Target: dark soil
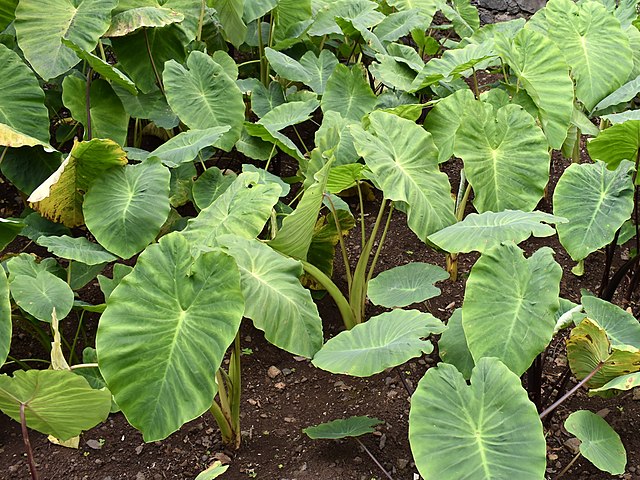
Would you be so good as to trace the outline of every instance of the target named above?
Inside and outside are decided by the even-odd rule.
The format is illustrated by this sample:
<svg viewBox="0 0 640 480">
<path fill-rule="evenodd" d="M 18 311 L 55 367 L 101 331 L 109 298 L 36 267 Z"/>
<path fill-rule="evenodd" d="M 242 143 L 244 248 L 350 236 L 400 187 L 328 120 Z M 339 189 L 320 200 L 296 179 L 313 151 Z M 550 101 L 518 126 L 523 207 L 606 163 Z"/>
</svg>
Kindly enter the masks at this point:
<svg viewBox="0 0 640 480">
<path fill-rule="evenodd" d="M 121 413 L 111 415 L 107 421 L 81 436 L 79 450 L 56 446 L 36 431 L 29 433 L 42 480 L 191 479 L 217 459 L 231 466 L 222 478 L 233 480 L 254 478 L 272 480 L 342 479 L 368 480 L 386 478 L 354 439 L 339 441 L 311 441 L 301 430 L 307 426 L 353 415 L 369 415 L 382 421 L 375 434 L 362 437 L 363 443 L 396 480 L 413 480 L 418 478 L 407 439 L 409 394 L 427 369 L 438 362 L 437 351 L 392 370 L 364 379 L 335 375 L 316 369 L 306 360 L 297 358 L 270 345 L 247 320 L 242 326 L 243 369 L 242 414 L 243 446 L 237 453 L 222 446 L 218 429 L 212 417 L 206 413 L 163 441 L 145 444 L 140 433 L 129 426 Z M 631 392 L 611 399 L 589 398 L 583 390 L 559 409 L 547 429 L 548 459 L 548 478 L 553 479 L 574 457 L 569 435 L 561 426 L 567 415 L 580 408 L 600 412 L 621 436 L 629 458 L 626 475 L 617 477 L 602 473 L 581 457 L 563 477 L 567 479 L 640 479 L 640 440 L 637 433 L 640 422 L 640 403 Z M 407 227 L 402 214 L 396 213 L 377 270 L 415 261 L 444 265 L 444 255 L 422 244 Z M 551 246 L 564 270 L 560 295 L 574 301 L 580 300 L 580 288 L 595 290 L 601 281 L 605 253 L 597 251 L 585 261 L 585 276 L 577 277 L 570 272 L 573 263 L 555 237 L 524 242 L 523 247 L 529 254 L 544 244 Z M 0 413 L 0 478 L 8 480 L 30 479 L 19 425 Z M 454 309 L 462 306 L 465 279 L 478 255 L 462 255 L 459 260 L 459 280 L 441 282 L 441 296 L 412 307 L 430 312 L 445 321 Z M 565 369 L 566 361 L 563 339 L 556 339 L 550 348 L 544 365 L 546 394 Z M 46 352 L 19 328 L 15 328 L 11 354 L 19 358 L 29 357 L 46 358 Z M 343 329 L 341 319 L 330 298 L 326 297 L 318 303 L 328 338 Z M 3 216 L 20 213 L 19 197 L 4 183 L 0 200 Z M 568 163 L 556 154 L 553 159 L 549 200 L 557 179 Z M 82 299 L 99 303 L 101 294 L 95 281 L 81 291 Z M 44 255 L 41 249 L 22 241 L 15 241 L 4 253 L 24 250 Z M 357 261 L 359 230 L 354 229 L 348 240 L 351 262 Z M 366 217 L 370 223 L 377 213 L 380 198 L 366 204 Z M 97 320 L 91 316 L 86 319 L 87 344 L 90 344 Z M 444 166 L 455 185 L 459 164 L 452 162 Z M 338 254 L 334 276 L 339 281 L 345 271 Z M 266 374 L 272 365 L 281 371 L 274 379 Z M 71 320 L 62 330 L 68 335 L 76 328 Z M 549 212 L 551 201 L 543 200 L 539 208 Z M 636 303 L 629 305 L 637 316 Z M 622 262 L 618 254 L 615 266 Z M 628 255 L 628 246 L 621 251 Z"/>
</svg>

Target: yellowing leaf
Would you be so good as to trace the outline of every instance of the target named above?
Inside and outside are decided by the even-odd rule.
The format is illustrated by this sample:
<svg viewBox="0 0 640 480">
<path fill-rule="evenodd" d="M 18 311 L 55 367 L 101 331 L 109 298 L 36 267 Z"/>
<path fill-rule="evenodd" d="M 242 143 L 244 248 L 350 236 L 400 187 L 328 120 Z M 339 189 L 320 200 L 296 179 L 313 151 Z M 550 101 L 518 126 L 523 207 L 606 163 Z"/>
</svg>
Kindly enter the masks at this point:
<svg viewBox="0 0 640 480">
<path fill-rule="evenodd" d="M 95 139 L 87 142 L 76 142 L 69 155 L 55 172 L 32 193 L 28 200 L 31 206 L 44 217 L 56 222 L 60 222 L 69 227 L 75 227 L 83 224 L 82 204 L 84 196 L 91 183 L 105 171 L 110 168 L 127 164 L 126 154 L 118 144 L 108 139 Z"/>
<path fill-rule="evenodd" d="M 0 145 L 8 147 L 12 147 L 16 148 L 26 146 L 30 147 L 39 145 L 43 147 L 46 152 L 54 152 L 55 150 L 52 146 L 35 138 L 20 132 L 9 126 L 3 123 L 0 123 Z"/>
</svg>

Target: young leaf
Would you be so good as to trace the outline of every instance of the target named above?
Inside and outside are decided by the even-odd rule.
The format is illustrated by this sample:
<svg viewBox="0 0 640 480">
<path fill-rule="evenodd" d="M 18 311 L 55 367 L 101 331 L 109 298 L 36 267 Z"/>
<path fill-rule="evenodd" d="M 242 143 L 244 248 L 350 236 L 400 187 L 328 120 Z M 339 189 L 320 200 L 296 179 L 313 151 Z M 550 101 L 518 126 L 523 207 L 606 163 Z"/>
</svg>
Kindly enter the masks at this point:
<svg viewBox="0 0 640 480">
<path fill-rule="evenodd" d="M 495 358 L 482 358 L 474 368 L 469 386 L 454 366 L 442 363 L 434 368 L 430 368 L 421 380 L 412 398 L 409 419 L 409 440 L 418 471 L 425 479 L 454 480 L 469 478 L 476 480 L 488 480 L 513 477 L 514 473 L 521 479 L 544 479 L 546 463 L 546 446 L 542 426 L 535 407 L 522 387 L 520 378 Z"/>
<path fill-rule="evenodd" d="M 0 44 L 0 65 L 2 65 L 2 76 L 0 76 L 0 104 L 4 107 L 0 111 L 0 145 L 19 147 L 23 145 L 43 145 L 52 150 L 49 144 L 48 112 L 44 104 L 45 96 L 35 75 L 17 54 L 4 45 Z M 19 133 L 23 138 L 17 143 Z M 31 139 L 27 141 L 24 137 Z"/>
<path fill-rule="evenodd" d="M 244 116 L 245 106 L 242 98 L 242 94 L 232 78 L 228 76 L 223 67 L 206 54 L 198 51 L 192 51 L 187 60 L 187 69 L 175 61 L 170 61 L 166 63 L 163 75 L 168 103 L 184 123 L 192 129 L 204 129 L 221 126 L 227 126 L 231 129 L 216 143 L 218 147 L 229 151 L 240 137 Z"/>
<path fill-rule="evenodd" d="M 418 262 L 394 267 L 383 272 L 369 282 L 368 289 L 368 296 L 372 303 L 389 308 L 404 307 L 414 303 L 421 302 L 440 294 L 440 289 L 434 286 L 435 283 L 449 278 L 449 274 L 439 266 Z"/>
<path fill-rule="evenodd" d="M 533 117 L 518 105 L 508 105 L 495 111 L 493 106 L 478 102 L 475 107 L 466 110 L 455 136 L 454 154 L 463 159 L 467 178 L 474 191 L 474 205 L 480 214 L 487 211 L 499 212 L 507 209 L 532 211 L 544 194 L 544 190 L 549 178 L 550 158 L 546 139 L 542 130 L 537 126 Z"/>
<path fill-rule="evenodd" d="M 18 369 L 12 377 L 0 374 L 0 410 L 20 423 L 20 406 L 24 405 L 25 417 L 27 426 L 42 433 L 51 435 L 63 440 L 79 435 L 82 431 L 90 429 L 107 418 L 111 404 L 111 396 L 108 390 L 93 390 L 85 379 L 69 371 L 61 370 L 33 370 L 24 371 Z"/>
<path fill-rule="evenodd" d="M 310 439 L 339 439 L 347 437 L 357 437 L 365 434 L 374 432 L 374 427 L 383 422 L 376 418 L 371 418 L 367 416 L 353 416 L 345 419 L 339 419 L 306 428 L 302 430 Z"/>
<path fill-rule="evenodd" d="M 524 252 L 513 244 L 506 243 L 485 252 L 472 268 L 467 284 L 463 306 L 463 326 L 469 348 L 477 364 L 482 357 L 497 357 L 518 376 L 524 373 L 538 354 L 542 352 L 551 340 L 555 324 L 555 312 L 558 308 L 559 287 L 563 269 L 553 260 L 553 251 L 547 247 L 538 250 L 528 259 L 524 257 Z"/>
<path fill-rule="evenodd" d="M 615 170 L 623 160 L 627 160 L 636 161 L 640 147 L 640 120 L 630 120 L 623 123 L 614 125 L 600 132 L 598 136 L 589 141 L 587 145 L 590 157 L 594 160 L 601 160 L 605 162 L 610 170 Z"/>
<path fill-rule="evenodd" d="M 219 242 L 226 247 L 230 255 L 235 259 L 240 271 L 242 291 L 246 301 L 244 316 L 252 319 L 256 328 L 265 332 L 265 336 L 269 342 L 291 353 L 311 358 L 321 348 L 323 340 L 321 320 L 310 293 L 300 283 L 299 279 L 302 274 L 302 267 L 299 262 L 281 255 L 260 241 L 253 239 L 246 239 L 233 235 L 226 235 L 219 238 Z"/>
<path fill-rule="evenodd" d="M 317 367 L 336 374 L 344 374 L 361 377 L 367 377 L 404 363 L 413 358 L 433 351 L 433 345 L 427 340 L 421 340 L 431 334 L 441 334 L 446 328 L 441 321 L 429 314 L 413 310 L 403 310 L 397 309 L 371 318 L 367 321 L 341 333 L 329 340 L 315 356 L 312 363 Z"/>
<path fill-rule="evenodd" d="M 20 2 L 16 10 L 15 27 L 19 45 L 33 69 L 46 81 L 66 72 L 79 62 L 80 58 L 69 48 L 61 43 L 62 38 L 70 40 L 86 51 L 92 51 L 96 46 L 101 35 L 108 29 L 111 18 L 111 10 L 117 5 L 117 0 L 87 0 L 77 3 L 67 0 L 47 0 L 39 2 L 29 1 Z"/>
<path fill-rule="evenodd" d="M 169 214 L 170 208 L 169 202 L 170 176 L 169 170 L 158 162 L 146 161 L 140 164 L 111 169 L 93 183 L 85 197 L 83 208 L 86 225 L 99 243 L 107 249 L 122 258 L 129 258 L 142 250 L 155 239 Z M 105 211 L 110 213 L 105 216 Z"/>
<path fill-rule="evenodd" d="M 531 236 L 540 237 L 548 237 L 555 234 L 555 229 L 546 223 L 566 223 L 566 219 L 538 211 L 530 212 L 524 212 L 516 210 L 507 210 L 499 213 L 487 212 L 481 214 L 473 213 L 469 214 L 460 222 L 454 224 L 429 236 L 428 240 L 444 250 L 453 253 L 468 253 L 472 251 L 484 252 L 505 242 L 511 241 L 517 244 L 527 239 Z"/>
<path fill-rule="evenodd" d="M 66 236 L 40 236 L 37 243 L 42 246 L 47 248 L 49 252 L 59 257 L 83 263 L 89 265 L 95 265 L 116 260 L 118 259 L 99 245 L 90 241 L 84 237 L 78 237 L 74 238 Z"/>
<path fill-rule="evenodd" d="M 438 153 L 430 134 L 413 122 L 388 113 L 374 112 L 369 115 L 371 123 L 370 132 L 354 125 L 350 130 L 354 138 L 356 149 L 374 174 L 386 198 L 407 203 L 408 225 L 423 241 L 432 233 L 456 222 L 453 212 L 453 200 L 450 194 L 451 190 L 447 176 L 438 170 Z"/>
<path fill-rule="evenodd" d="M 601 416 L 586 410 L 580 410 L 572 413 L 565 421 L 564 426 L 568 432 L 574 434 L 581 442 L 579 452 L 599 469 L 615 475 L 624 474 L 627 461 L 626 452 L 619 436 Z"/>
<path fill-rule="evenodd" d="M 165 165 L 170 168 L 175 168 L 181 164 L 194 161 L 197 157 L 199 152 L 205 148 L 211 146 L 216 143 L 221 136 L 230 130 L 230 126 L 218 126 L 200 130 L 190 130 L 179 134 L 173 137 L 150 153 L 147 158 L 157 158 Z"/>
<path fill-rule="evenodd" d="M 608 170 L 604 162 L 598 161 L 594 164 L 572 164 L 565 170 L 557 184 L 553 197 L 553 214 L 567 218 L 570 222 L 556 225 L 560 241 L 575 262 L 581 260 L 596 250 L 605 246 L 613 240 L 615 233 L 630 216 L 633 209 L 632 161 L 623 160 L 615 171 Z"/>
<path fill-rule="evenodd" d="M 142 431 L 145 441 L 160 440 L 175 431 L 184 423 L 204 413 L 210 406 L 216 392 L 215 373 L 221 364 L 225 352 L 237 333 L 244 308 L 238 270 L 232 258 L 220 251 L 204 253 L 195 260 L 189 253 L 189 244 L 180 233 L 175 232 L 161 238 L 160 242 L 149 247 L 141 254 L 133 271 L 123 279 L 110 296 L 109 303 L 100 320 L 96 342 L 100 369 L 118 404 L 131 424 Z"/>
<path fill-rule="evenodd" d="M 543 34 L 529 29 L 521 29 L 514 38 L 512 42 L 502 35 L 496 36 L 496 49 L 515 74 L 524 89 L 538 108 L 541 123 L 549 144 L 553 149 L 560 149 L 566 137 L 574 106 L 573 97 L 573 83 L 569 75 L 569 68 L 559 48 Z"/>
<path fill-rule="evenodd" d="M 127 160 L 125 153 L 117 143 L 108 139 L 94 139 L 87 142 L 76 142 L 68 156 L 56 171 L 35 190 L 28 199 L 32 207 L 44 217 L 56 222 L 60 222 L 70 228 L 84 224 L 82 205 L 84 195 L 93 181 L 109 168 L 126 164 Z"/>
</svg>

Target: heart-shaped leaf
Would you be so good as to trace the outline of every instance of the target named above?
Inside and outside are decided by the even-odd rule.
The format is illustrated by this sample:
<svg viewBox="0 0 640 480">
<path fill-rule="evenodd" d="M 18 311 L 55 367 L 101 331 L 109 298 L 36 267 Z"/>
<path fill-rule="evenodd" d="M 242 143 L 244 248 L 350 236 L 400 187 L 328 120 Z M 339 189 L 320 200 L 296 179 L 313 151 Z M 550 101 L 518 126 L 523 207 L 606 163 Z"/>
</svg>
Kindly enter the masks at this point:
<svg viewBox="0 0 640 480">
<path fill-rule="evenodd" d="M 51 322 L 52 313 L 55 308 L 57 316 L 61 319 L 66 317 L 73 306 L 74 296 L 73 292 L 67 283 L 58 277 L 47 271 L 39 271 L 35 276 L 19 274 L 11 278 L 11 293 L 18 306 L 41 321 L 47 322 Z"/>
<path fill-rule="evenodd" d="M 579 410 L 571 414 L 564 422 L 565 429 L 574 435 L 581 441 L 580 447 L 580 453 L 601 470 L 616 475 L 624 474 L 627 461 L 626 451 L 619 436 L 601 416 L 586 410 Z"/>
<path fill-rule="evenodd" d="M 418 262 L 394 267 L 383 272 L 369 282 L 368 289 L 368 296 L 372 303 L 390 308 L 404 307 L 413 303 L 422 302 L 440 294 L 440 289 L 434 286 L 435 283 L 449 278 L 449 274 L 439 266 Z"/>
<path fill-rule="evenodd" d="M 553 260 L 553 251 L 547 247 L 543 247 L 527 259 L 519 248 L 513 244 L 508 243 L 486 251 L 474 265 L 468 278 L 463 307 L 463 326 L 468 345 L 476 364 L 484 357 L 497 357 L 518 376 L 524 373 L 538 354 L 544 350 L 552 338 L 555 322 L 555 312 L 558 308 L 559 286 L 563 269 Z"/>
<path fill-rule="evenodd" d="M 596 250 L 605 246 L 613 240 L 615 233 L 630 216 L 633 209 L 633 188 L 632 173 L 633 163 L 624 159 L 615 171 L 608 170 L 606 164 L 601 161 L 591 164 L 572 164 L 563 173 L 555 189 L 553 197 L 553 215 L 567 218 L 570 222 L 556 225 L 560 241 L 572 258 L 577 261 L 583 259 Z"/>
<path fill-rule="evenodd" d="M 535 407 L 529 400 L 526 391 L 522 388 L 520 378 L 495 358 L 482 358 L 474 368 L 469 386 L 454 366 L 441 363 L 435 368 L 430 368 L 420 382 L 412 398 L 409 419 L 409 440 L 418 471 L 427 480 L 459 480 L 464 477 L 476 480 L 492 480 L 500 478 L 511 478 L 516 471 L 518 479 L 544 479 L 546 463 L 546 446 L 542 426 Z"/>
<path fill-rule="evenodd" d="M 347 437 L 357 437 L 365 434 L 374 432 L 374 427 L 383 422 L 376 418 L 371 418 L 367 416 L 355 416 L 344 419 L 339 419 L 306 428 L 302 430 L 310 439 L 339 439 Z"/>
<path fill-rule="evenodd" d="M 176 232 L 163 237 L 160 242 L 149 247 L 141 254 L 133 271 L 125 277 L 111 294 L 108 305 L 100 320 L 96 342 L 100 369 L 118 404 L 131 424 L 142 431 L 145 441 L 159 440 L 174 432 L 184 423 L 200 415 L 210 407 L 216 391 L 215 373 L 220 366 L 225 352 L 237 333 L 244 308 L 238 271 L 232 258 L 220 251 L 203 253 L 195 260 L 189 253 L 189 245 L 182 235 Z"/>
<path fill-rule="evenodd" d="M 330 111 L 338 112 L 343 118 L 356 121 L 360 121 L 364 115 L 370 112 L 374 109 L 377 102 L 377 98 L 364 78 L 362 70 L 356 66 L 350 69 L 340 63 L 335 69 L 326 82 L 326 88 L 321 101 L 321 106 L 323 113 Z"/>
</svg>

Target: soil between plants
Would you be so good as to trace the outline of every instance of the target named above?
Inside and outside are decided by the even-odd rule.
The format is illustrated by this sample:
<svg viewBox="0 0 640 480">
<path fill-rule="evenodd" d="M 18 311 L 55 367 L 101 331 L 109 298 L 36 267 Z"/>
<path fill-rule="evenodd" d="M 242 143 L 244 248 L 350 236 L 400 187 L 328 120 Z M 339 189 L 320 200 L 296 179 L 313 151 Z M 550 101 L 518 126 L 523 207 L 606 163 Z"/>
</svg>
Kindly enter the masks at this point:
<svg viewBox="0 0 640 480">
<path fill-rule="evenodd" d="M 107 421 L 81 436 L 79 450 L 73 450 L 51 444 L 44 435 L 31 431 L 30 436 L 42 480 L 191 479 L 217 459 L 230 464 L 230 468 L 221 478 L 235 480 L 253 478 L 275 480 L 343 479 L 366 480 L 386 478 L 353 439 L 338 441 L 311 441 L 301 430 L 307 426 L 353 415 L 370 415 L 382 421 L 375 434 L 360 439 L 396 480 L 412 480 L 419 478 L 413 463 L 407 436 L 408 430 L 409 396 L 401 377 L 412 390 L 426 370 L 438 362 L 437 350 L 398 368 L 364 379 L 330 374 L 317 369 L 306 360 L 297 358 L 272 346 L 246 319 L 241 330 L 243 357 L 242 419 L 243 445 L 236 453 L 222 447 L 217 427 L 209 413 L 191 422 L 165 440 L 146 444 L 139 432 L 129 425 L 121 413 L 110 415 Z M 632 391 L 610 399 L 590 398 L 582 390 L 558 410 L 547 429 L 548 461 L 547 478 L 553 479 L 574 457 L 569 434 L 561 427 L 566 416 L 579 408 L 601 413 L 620 435 L 628 453 L 627 473 L 618 477 L 603 473 L 581 457 L 562 478 L 570 479 L 640 479 L 640 440 L 637 434 L 640 423 L 640 399 Z M 444 256 L 422 244 L 408 228 L 401 213 L 395 213 L 377 271 L 414 261 L 444 265 Z M 583 287 L 595 291 L 600 281 L 604 260 L 603 252 L 593 253 L 585 263 L 585 275 L 577 278 L 569 271 L 574 264 L 555 237 L 544 239 L 531 239 L 521 245 L 529 254 L 543 245 L 551 246 L 564 271 L 560 295 L 576 302 Z M 29 479 L 19 425 L 0 413 L 0 480 Z M 477 255 L 460 256 L 458 282 L 441 282 L 442 295 L 412 307 L 428 312 L 445 321 L 454 309 L 462 306 L 464 283 Z M 565 368 L 564 340 L 556 339 L 545 364 L 545 382 L 548 391 Z M 326 339 L 343 329 L 339 313 L 328 296 L 317 303 L 325 326 Z M 47 356 L 18 328 L 14 328 L 12 355 L 22 358 Z M 18 214 L 21 208 L 19 196 L 5 183 L 0 186 L 0 212 L 5 216 Z M 46 255 L 43 249 L 18 239 L 2 253 L 23 251 Z M 548 198 L 567 162 L 554 154 Z M 96 281 L 81 291 L 82 299 L 96 303 L 102 301 Z M 349 257 L 355 262 L 359 249 L 359 230 L 354 230 L 348 239 Z M 365 217 L 368 224 L 373 223 L 380 201 L 378 192 L 376 200 L 366 203 Z M 459 160 L 444 165 L 455 192 Z M 97 321 L 91 315 L 87 320 L 87 345 L 91 344 Z M 334 279 L 343 283 L 344 267 L 338 254 Z M 272 365 L 281 371 L 274 379 L 266 374 Z M 550 212 L 550 201 L 543 199 L 538 209 Z M 368 305 L 370 315 L 380 313 Z M 633 314 L 638 315 L 637 305 L 632 303 Z M 68 322 L 63 331 L 76 328 Z"/>
</svg>

